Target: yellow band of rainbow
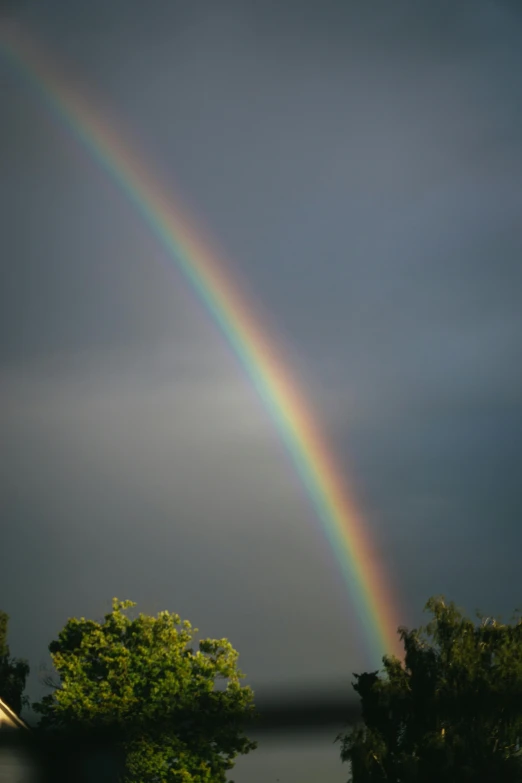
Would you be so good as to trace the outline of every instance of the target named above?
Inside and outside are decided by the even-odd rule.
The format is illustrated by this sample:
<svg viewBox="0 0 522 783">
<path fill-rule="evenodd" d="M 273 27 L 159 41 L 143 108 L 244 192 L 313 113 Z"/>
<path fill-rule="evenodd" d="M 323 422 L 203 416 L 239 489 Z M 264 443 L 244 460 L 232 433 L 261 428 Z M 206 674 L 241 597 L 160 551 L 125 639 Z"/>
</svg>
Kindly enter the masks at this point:
<svg viewBox="0 0 522 783">
<path fill-rule="evenodd" d="M 383 654 L 399 654 L 397 608 L 389 582 L 370 545 L 369 536 L 332 455 L 320 434 L 310 410 L 268 336 L 254 321 L 251 310 L 214 252 L 207 247 L 188 218 L 144 168 L 138 157 L 125 146 L 123 140 L 61 75 L 63 70 L 51 65 L 48 59 L 16 31 L 0 28 L 0 51 L 16 70 L 24 75 L 38 92 L 41 99 L 61 118 L 133 204 L 186 278 L 210 313 L 236 355 L 274 421 L 306 490 L 337 560 L 365 634 L 373 666 L 379 668 Z"/>
</svg>

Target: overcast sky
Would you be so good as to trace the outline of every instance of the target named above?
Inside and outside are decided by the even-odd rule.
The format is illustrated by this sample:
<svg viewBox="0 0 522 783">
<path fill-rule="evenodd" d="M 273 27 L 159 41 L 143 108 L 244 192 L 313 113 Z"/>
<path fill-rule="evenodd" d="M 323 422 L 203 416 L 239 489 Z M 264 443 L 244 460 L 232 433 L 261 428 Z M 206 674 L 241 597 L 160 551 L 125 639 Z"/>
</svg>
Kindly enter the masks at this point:
<svg viewBox="0 0 522 783">
<path fill-rule="evenodd" d="M 275 334 L 356 494 L 370 536 L 399 596 L 401 622 L 418 625 L 428 596 L 443 593 L 465 609 L 509 616 L 521 604 L 522 314 L 522 16 L 508 0 L 363 2 L 242 0 L 114 0 L 11 2 L 10 17 L 62 63 L 76 84 L 110 112 L 141 154 L 213 239 Z M 39 698 L 38 666 L 49 661 L 47 646 L 70 616 L 102 617 L 114 596 L 134 599 L 146 613 L 169 609 L 191 620 L 205 636 L 227 636 L 239 651 L 241 666 L 259 693 L 272 684 L 349 686 L 352 673 L 368 666 L 366 644 L 321 528 L 285 456 L 277 433 L 226 343 L 149 229 L 78 144 L 42 105 L 21 76 L 0 57 L 0 378 L 1 508 L 0 604 L 11 616 L 11 652 L 31 659 L 30 696 Z M 269 745 L 237 764 L 236 783 L 341 783 L 348 776 L 329 735 L 303 745 Z"/>
</svg>

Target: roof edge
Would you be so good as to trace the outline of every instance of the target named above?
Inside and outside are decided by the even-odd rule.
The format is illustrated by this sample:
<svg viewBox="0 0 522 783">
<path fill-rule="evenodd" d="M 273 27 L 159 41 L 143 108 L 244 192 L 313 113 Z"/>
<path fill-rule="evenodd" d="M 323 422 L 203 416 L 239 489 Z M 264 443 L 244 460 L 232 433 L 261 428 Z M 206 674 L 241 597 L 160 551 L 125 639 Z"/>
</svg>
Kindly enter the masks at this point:
<svg viewBox="0 0 522 783">
<path fill-rule="evenodd" d="M 0 710 L 3 710 L 8 716 L 16 725 L 17 727 L 22 728 L 29 730 L 29 726 L 0 698 Z"/>
</svg>

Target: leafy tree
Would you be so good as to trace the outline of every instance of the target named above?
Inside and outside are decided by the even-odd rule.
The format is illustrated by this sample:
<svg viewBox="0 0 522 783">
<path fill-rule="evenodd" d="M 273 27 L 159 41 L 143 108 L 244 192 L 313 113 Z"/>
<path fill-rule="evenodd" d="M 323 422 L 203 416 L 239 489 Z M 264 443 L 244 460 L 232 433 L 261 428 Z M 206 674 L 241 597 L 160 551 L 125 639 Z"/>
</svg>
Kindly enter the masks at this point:
<svg viewBox="0 0 522 783">
<path fill-rule="evenodd" d="M 238 754 L 247 754 L 257 746 L 244 735 L 245 725 L 254 714 L 253 691 L 239 683 L 243 676 L 237 666 L 238 654 L 226 639 L 200 641 L 198 652 L 188 646 L 197 630 L 187 621 L 181 623 L 178 615 L 162 612 L 155 617 L 140 614 L 132 620 L 125 613 L 135 603 L 114 599 L 111 612 L 105 616 L 103 623 L 83 619 L 69 619 L 59 636 L 49 647 L 54 667 L 60 677 L 60 685 L 33 708 L 41 714 L 40 728 L 46 729 L 78 727 L 82 729 L 120 726 L 124 731 L 123 749 L 126 759 L 125 781 L 151 781 L 177 783 L 223 783 Z M 216 688 L 218 679 L 224 682 Z"/>
<path fill-rule="evenodd" d="M 22 709 L 28 702 L 27 697 L 23 696 L 30 669 L 28 663 L 24 659 L 11 658 L 7 638 L 9 616 L 4 612 L 0 612 L 0 697 L 15 713 L 19 715 Z"/>
<path fill-rule="evenodd" d="M 354 689 L 361 696 L 362 724 L 338 739 L 342 741 L 341 760 L 351 763 L 351 780 L 355 783 L 441 783 L 461 783 L 487 781 L 522 781 L 522 762 L 519 744 L 522 740 L 522 620 L 515 617 L 510 625 L 479 615 L 478 625 L 463 616 L 454 605 L 441 598 L 431 598 L 426 607 L 432 613 L 432 619 L 425 628 L 410 630 L 398 629 L 405 651 L 404 661 L 385 655 L 383 675 L 376 672 L 355 675 Z"/>
</svg>

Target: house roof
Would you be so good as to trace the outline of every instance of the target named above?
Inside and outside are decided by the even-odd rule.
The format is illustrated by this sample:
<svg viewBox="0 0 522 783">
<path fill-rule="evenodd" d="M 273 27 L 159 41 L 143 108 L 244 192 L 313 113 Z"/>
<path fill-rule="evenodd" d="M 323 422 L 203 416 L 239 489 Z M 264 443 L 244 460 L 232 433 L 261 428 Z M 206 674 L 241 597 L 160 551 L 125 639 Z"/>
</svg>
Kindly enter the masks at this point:
<svg viewBox="0 0 522 783">
<path fill-rule="evenodd" d="M 0 729 L 5 727 L 29 729 L 28 725 L 7 705 L 4 701 L 0 699 Z"/>
</svg>

